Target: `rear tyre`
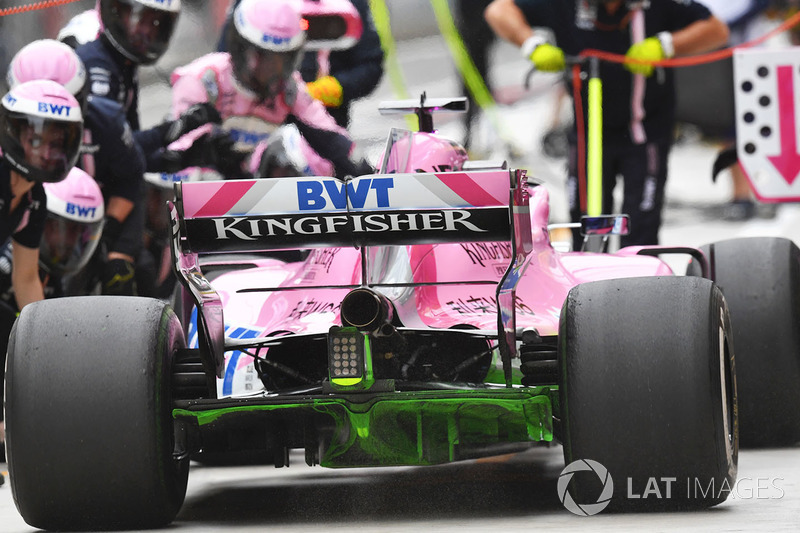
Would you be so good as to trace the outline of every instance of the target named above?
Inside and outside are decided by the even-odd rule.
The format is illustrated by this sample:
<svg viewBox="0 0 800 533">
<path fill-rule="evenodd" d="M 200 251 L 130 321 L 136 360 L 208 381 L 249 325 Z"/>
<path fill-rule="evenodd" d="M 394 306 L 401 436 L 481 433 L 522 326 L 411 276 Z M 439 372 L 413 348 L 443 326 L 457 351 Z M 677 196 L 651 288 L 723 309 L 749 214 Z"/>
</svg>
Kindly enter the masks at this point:
<svg viewBox="0 0 800 533">
<path fill-rule="evenodd" d="M 601 281 L 579 285 L 571 290 L 564 304 L 559 332 L 560 394 L 565 464 L 581 460 L 601 463 L 613 481 L 613 495 L 608 484 L 602 492 L 597 474 L 573 475 L 568 486 L 572 501 L 588 511 L 602 509 L 606 501 L 617 510 L 662 510 L 709 507 L 725 500 L 736 479 L 738 452 L 734 360 L 729 341 L 730 324 L 726 304 L 719 289 L 707 279 L 682 277 L 650 277 Z"/>
<path fill-rule="evenodd" d="M 29 525 L 49 530 L 104 529 L 139 529 L 165 526 L 174 519 L 185 497 L 189 462 L 185 454 L 176 454 L 171 405 L 170 381 L 173 355 L 186 344 L 178 319 L 166 303 L 146 298 L 97 296 L 47 300 L 24 307 L 9 340 L 7 379 L 7 451 L 11 486 L 18 511 Z"/>
<path fill-rule="evenodd" d="M 800 441 L 800 250 L 790 239 L 758 237 L 726 240 L 701 247 L 709 262 L 711 276 L 723 292 L 730 311 L 737 370 L 737 383 L 739 396 L 740 442 L 742 447 L 770 447 L 791 445 Z M 700 275 L 698 264 L 691 262 L 686 274 Z"/>
</svg>

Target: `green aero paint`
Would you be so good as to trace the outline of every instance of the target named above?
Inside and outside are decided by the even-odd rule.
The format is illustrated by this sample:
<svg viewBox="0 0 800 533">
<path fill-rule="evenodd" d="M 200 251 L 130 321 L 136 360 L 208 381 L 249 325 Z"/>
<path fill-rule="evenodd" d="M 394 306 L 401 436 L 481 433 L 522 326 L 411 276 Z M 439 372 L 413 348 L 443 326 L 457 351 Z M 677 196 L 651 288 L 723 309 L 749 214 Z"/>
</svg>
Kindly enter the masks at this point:
<svg viewBox="0 0 800 533">
<path fill-rule="evenodd" d="M 201 411 L 175 409 L 172 414 L 176 419 L 193 421 L 201 427 L 229 415 L 233 416 L 249 413 L 267 417 L 274 416 L 284 424 L 288 421 L 300 424 L 310 420 L 315 421 L 320 443 L 320 464 L 325 467 L 391 466 L 441 464 L 462 458 L 472 450 L 498 443 L 553 441 L 552 400 L 558 393 L 555 388 L 536 388 L 381 393 L 366 401 L 360 399 L 360 395 L 318 397 L 282 404 L 243 404 L 231 407 Z"/>
</svg>

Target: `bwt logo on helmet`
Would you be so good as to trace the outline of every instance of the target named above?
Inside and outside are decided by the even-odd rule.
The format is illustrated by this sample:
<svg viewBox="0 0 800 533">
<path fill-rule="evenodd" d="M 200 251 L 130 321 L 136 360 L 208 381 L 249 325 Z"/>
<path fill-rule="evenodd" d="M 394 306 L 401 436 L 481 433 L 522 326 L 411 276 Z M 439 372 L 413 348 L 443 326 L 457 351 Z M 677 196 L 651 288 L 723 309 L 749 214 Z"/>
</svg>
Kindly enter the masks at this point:
<svg viewBox="0 0 800 533">
<path fill-rule="evenodd" d="M 262 34 L 262 42 L 273 45 L 280 46 L 285 44 L 291 41 L 292 37 L 280 37 L 267 34 Z"/>
<path fill-rule="evenodd" d="M 47 113 L 60 116 L 66 115 L 65 116 L 69 117 L 72 109 L 69 105 L 62 105 L 39 102 L 38 105 L 38 111 L 43 113 Z"/>
<path fill-rule="evenodd" d="M 9 105 L 10 106 L 12 106 L 16 104 L 17 100 L 15 97 L 13 97 L 10 93 L 6 95 L 5 100 Z"/>
<path fill-rule="evenodd" d="M 348 198 L 353 208 L 359 209 L 365 207 L 370 191 L 375 191 L 377 207 L 390 207 L 389 190 L 394 188 L 393 178 L 365 178 L 344 184 L 331 180 L 321 181 L 298 181 L 297 186 L 298 203 L 300 211 L 324 210 L 328 205 L 328 200 L 337 209 L 346 209 Z"/>
<path fill-rule="evenodd" d="M 74 215 L 84 218 L 93 218 L 96 213 L 96 207 L 91 207 L 83 206 L 69 202 L 67 202 L 66 209 L 67 214 Z"/>
</svg>

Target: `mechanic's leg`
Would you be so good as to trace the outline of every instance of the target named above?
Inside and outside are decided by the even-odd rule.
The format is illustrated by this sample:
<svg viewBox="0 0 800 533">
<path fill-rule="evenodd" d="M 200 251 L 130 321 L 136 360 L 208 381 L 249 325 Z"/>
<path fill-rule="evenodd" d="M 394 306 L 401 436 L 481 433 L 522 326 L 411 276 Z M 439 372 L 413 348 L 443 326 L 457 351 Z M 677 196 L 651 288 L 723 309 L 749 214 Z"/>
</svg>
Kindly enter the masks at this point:
<svg viewBox="0 0 800 533">
<path fill-rule="evenodd" d="M 582 181 L 578 175 L 578 151 L 576 143 L 571 141 L 569 146 L 568 161 L 567 194 L 571 222 L 579 222 L 581 217 L 587 213 L 588 187 L 584 177 Z M 617 149 L 609 145 L 604 148 L 602 171 L 602 214 L 609 214 L 613 212 L 614 206 L 613 195 L 617 177 L 621 170 Z M 581 249 L 584 240 L 577 228 L 573 233 L 573 250 L 577 251 Z"/>
<path fill-rule="evenodd" d="M 630 147 L 622 161 L 622 171 L 624 182 L 623 212 L 631 216 L 630 234 L 621 238 L 621 246 L 642 245 L 654 245 L 659 243 L 658 234 L 661 225 L 667 172 L 667 163 L 671 142 L 668 138 Z"/>
<path fill-rule="evenodd" d="M 475 65 L 478 72 L 486 84 L 487 88 L 491 91 L 491 85 L 488 74 L 489 68 L 488 61 L 490 48 L 495 39 L 495 35 L 483 17 L 483 12 L 491 0 L 457 0 L 456 23 L 467 52 Z M 473 143 L 473 128 L 480 113 L 480 109 L 462 79 L 460 79 L 463 94 L 468 97 L 469 105 L 467 112 L 463 117 L 465 129 L 464 147 L 469 150 Z"/>
</svg>

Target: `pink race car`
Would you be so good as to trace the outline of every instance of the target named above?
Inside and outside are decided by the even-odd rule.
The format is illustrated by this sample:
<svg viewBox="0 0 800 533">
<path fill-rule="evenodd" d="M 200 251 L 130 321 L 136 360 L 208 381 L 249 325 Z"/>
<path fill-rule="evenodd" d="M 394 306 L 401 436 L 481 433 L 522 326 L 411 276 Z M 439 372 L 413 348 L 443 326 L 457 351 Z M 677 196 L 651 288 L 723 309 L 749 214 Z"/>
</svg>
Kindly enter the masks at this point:
<svg viewBox="0 0 800 533">
<path fill-rule="evenodd" d="M 9 467 L 18 507 L 28 523 L 47 528 L 161 526 L 173 520 L 184 499 L 190 459 L 255 456 L 260 462 L 288 466 L 290 449 L 304 449 L 307 464 L 331 467 L 430 465 L 515 451 L 553 442 L 563 443 L 565 461 L 575 470 L 602 469 L 617 482 L 600 490 L 595 480 L 569 476 L 562 495 L 580 506 L 599 505 L 638 510 L 710 507 L 725 500 L 736 478 L 738 449 L 737 394 L 732 321 L 723 292 L 708 276 L 709 267 L 727 281 L 736 278 L 725 265 L 738 244 L 699 249 L 645 247 L 606 253 L 556 251 L 549 239 L 548 189 L 519 171 L 489 162 L 468 162 L 462 147 L 432 132 L 431 112 L 464 110 L 464 99 L 387 104 L 384 112 L 414 112 L 420 117 L 421 132 L 392 131 L 378 173 L 341 182 L 329 176 L 178 183 L 171 206 L 173 258 L 182 289 L 175 305 L 152 299 L 88 297 L 47 301 L 24 308 L 12 336 L 8 359 L 7 412 Z M 606 216 L 584 219 L 582 229 L 589 243 L 626 231 L 627 217 Z M 677 276 L 656 254 L 689 253 L 697 276 Z M 674 479 L 669 498 L 626 498 L 626 491 L 642 494 L 651 479 Z M 772 240 L 751 243 L 764 254 L 787 254 L 797 272 L 797 248 Z M 288 263 L 270 255 L 275 251 L 305 249 L 304 259 Z M 738 307 L 745 289 L 729 288 Z M 737 257 L 751 267 L 765 258 Z"/>
</svg>

